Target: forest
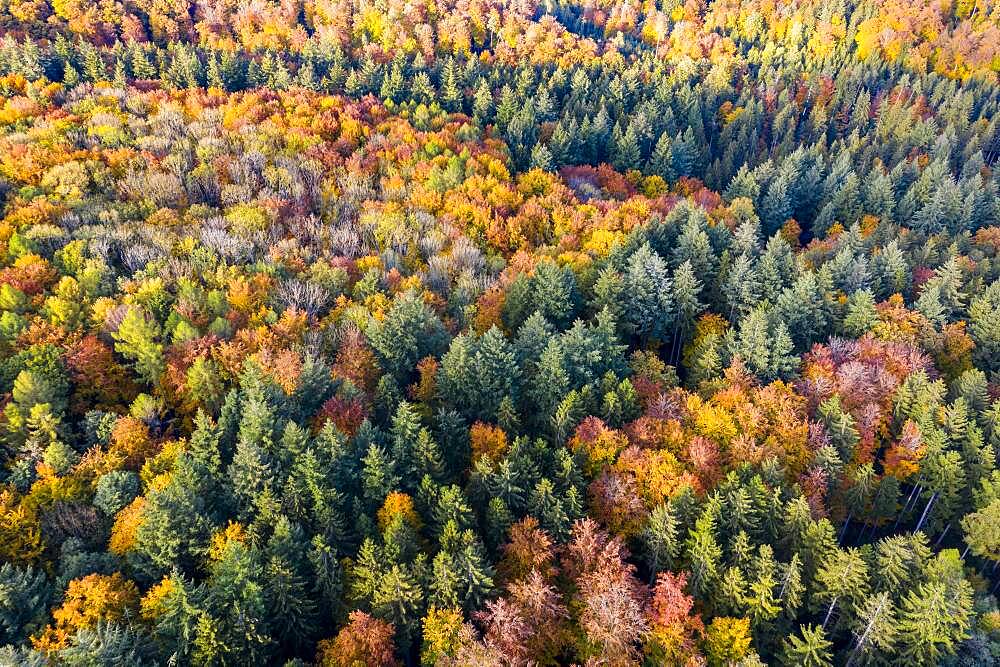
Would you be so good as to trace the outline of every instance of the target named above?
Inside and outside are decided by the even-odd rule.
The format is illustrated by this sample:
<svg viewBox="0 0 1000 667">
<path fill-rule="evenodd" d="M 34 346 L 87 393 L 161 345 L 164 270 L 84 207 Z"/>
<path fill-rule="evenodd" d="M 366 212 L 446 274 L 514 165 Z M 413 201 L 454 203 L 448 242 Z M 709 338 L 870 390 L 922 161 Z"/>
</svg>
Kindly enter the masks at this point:
<svg viewBox="0 0 1000 667">
<path fill-rule="evenodd" d="M 979 0 L 0 0 L 0 666 L 547 667 L 1000 666 L 1000 4 Z"/>
</svg>

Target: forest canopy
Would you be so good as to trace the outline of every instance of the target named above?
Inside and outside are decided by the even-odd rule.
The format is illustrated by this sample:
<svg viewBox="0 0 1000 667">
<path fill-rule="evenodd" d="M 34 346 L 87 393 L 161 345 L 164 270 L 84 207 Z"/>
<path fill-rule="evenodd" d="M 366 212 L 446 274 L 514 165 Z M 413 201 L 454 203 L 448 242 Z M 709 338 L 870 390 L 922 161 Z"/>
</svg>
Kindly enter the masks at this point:
<svg viewBox="0 0 1000 667">
<path fill-rule="evenodd" d="M 0 665 L 273 665 L 339 667 L 576 665 L 722 667 L 1000 664 L 1000 169 L 1000 7 L 982 0 L 803 0 L 789 3 L 679 0 L 197 2 L 6 0 L 0 3 Z"/>
</svg>

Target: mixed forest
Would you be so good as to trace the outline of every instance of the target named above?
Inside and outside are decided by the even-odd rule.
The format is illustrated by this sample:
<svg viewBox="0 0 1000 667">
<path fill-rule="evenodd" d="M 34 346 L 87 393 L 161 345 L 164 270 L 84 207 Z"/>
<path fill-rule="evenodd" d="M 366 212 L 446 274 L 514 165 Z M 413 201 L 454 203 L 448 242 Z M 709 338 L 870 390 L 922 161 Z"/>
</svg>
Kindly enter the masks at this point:
<svg viewBox="0 0 1000 667">
<path fill-rule="evenodd" d="M 981 0 L 0 0 L 0 666 L 271 665 L 337 667 L 663 666 L 667 667 L 1000 665 L 1000 4 Z"/>
</svg>

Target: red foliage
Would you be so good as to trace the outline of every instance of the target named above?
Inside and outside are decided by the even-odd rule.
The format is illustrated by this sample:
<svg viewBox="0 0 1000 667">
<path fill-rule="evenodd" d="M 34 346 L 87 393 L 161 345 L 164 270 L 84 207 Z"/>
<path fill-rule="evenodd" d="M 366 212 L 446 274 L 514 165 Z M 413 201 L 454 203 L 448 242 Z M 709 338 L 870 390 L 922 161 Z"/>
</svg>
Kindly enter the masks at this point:
<svg viewBox="0 0 1000 667">
<path fill-rule="evenodd" d="M 676 575 L 670 572 L 663 572 L 658 575 L 649 607 L 649 617 L 653 640 L 657 649 L 654 653 L 660 653 L 663 660 L 676 664 L 693 655 L 697 648 L 697 643 L 704 631 L 704 625 L 699 614 L 693 613 L 694 599 L 683 592 L 687 582 L 686 572 Z"/>
<path fill-rule="evenodd" d="M 316 416 L 315 422 L 316 428 L 321 428 L 327 421 L 331 421 L 336 428 L 348 436 L 353 436 L 368 414 L 367 406 L 361 397 L 356 396 L 348 398 L 343 398 L 339 396 L 333 396 L 325 402 Z"/>
<path fill-rule="evenodd" d="M 332 370 L 334 376 L 347 378 L 358 388 L 364 391 L 369 392 L 373 390 L 379 374 L 379 368 L 374 354 L 366 342 L 362 333 L 357 328 L 352 328 L 347 331 L 338 349 Z"/>
<path fill-rule="evenodd" d="M 44 259 L 35 255 L 28 255 L 19 258 L 12 266 L 0 269 L 0 284 L 8 284 L 30 296 L 38 294 L 44 291 L 52 285 L 58 277 L 56 270 Z"/>
<path fill-rule="evenodd" d="M 87 335 L 67 349 L 64 358 L 74 385 L 70 407 L 76 414 L 82 414 L 94 408 L 112 411 L 120 411 L 133 400 L 138 391 L 131 379 L 129 373 L 116 361 L 110 347 L 93 335 Z"/>
</svg>

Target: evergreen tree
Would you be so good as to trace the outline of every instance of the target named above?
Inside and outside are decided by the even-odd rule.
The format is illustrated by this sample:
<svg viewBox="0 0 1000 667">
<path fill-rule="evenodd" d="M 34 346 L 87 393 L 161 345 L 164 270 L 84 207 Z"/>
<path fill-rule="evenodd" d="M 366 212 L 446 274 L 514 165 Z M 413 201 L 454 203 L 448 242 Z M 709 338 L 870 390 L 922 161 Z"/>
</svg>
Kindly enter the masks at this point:
<svg viewBox="0 0 1000 667">
<path fill-rule="evenodd" d="M 784 644 L 781 659 L 783 665 L 807 667 L 827 667 L 833 665 L 831 651 L 832 643 L 827 639 L 822 627 L 804 625 L 799 628 L 799 633 L 790 635 Z"/>
<path fill-rule="evenodd" d="M 663 340 L 671 330 L 674 314 L 674 307 L 671 282 L 665 261 L 652 250 L 648 243 L 640 247 L 629 260 L 623 281 L 622 295 L 624 299 L 625 320 L 630 330 L 643 339 Z"/>
</svg>

